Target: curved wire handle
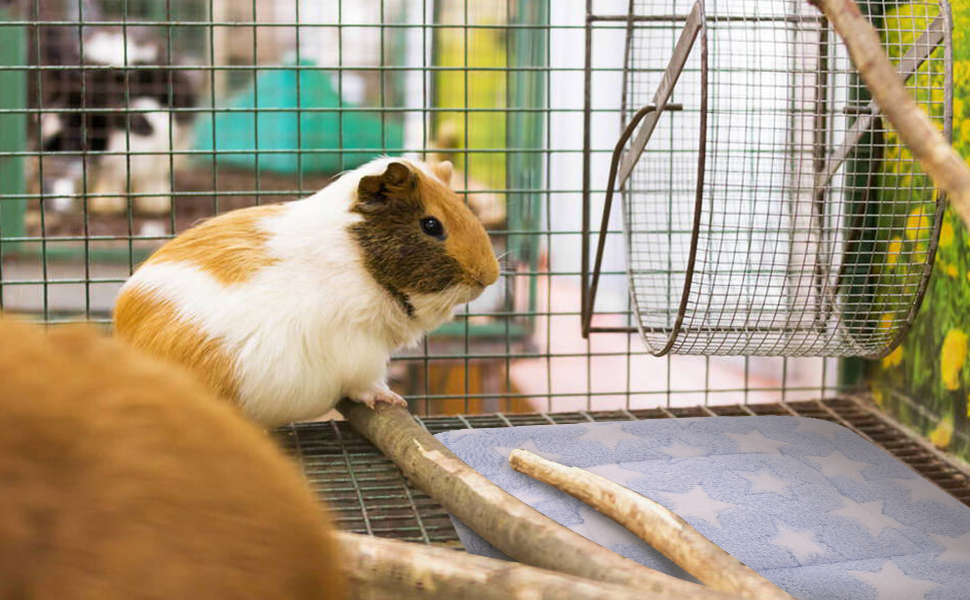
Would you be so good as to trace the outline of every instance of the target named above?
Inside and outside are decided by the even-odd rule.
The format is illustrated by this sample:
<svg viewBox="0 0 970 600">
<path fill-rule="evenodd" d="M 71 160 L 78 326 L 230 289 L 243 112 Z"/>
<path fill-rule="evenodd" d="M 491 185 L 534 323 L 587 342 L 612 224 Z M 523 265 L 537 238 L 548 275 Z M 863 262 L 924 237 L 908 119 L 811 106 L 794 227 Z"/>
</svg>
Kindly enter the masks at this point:
<svg viewBox="0 0 970 600">
<path fill-rule="evenodd" d="M 614 148 L 593 273 L 590 287 L 586 290 L 587 254 L 588 240 L 584 237 L 584 252 L 581 326 L 583 338 L 587 338 L 591 330 L 591 323 L 601 270 L 605 239 L 615 189 L 623 186 L 632 173 L 656 127 L 661 113 L 667 110 L 682 110 L 682 105 L 671 105 L 668 101 L 692 51 L 695 41 L 703 28 L 705 19 L 703 0 L 695 0 L 653 97 L 653 103 L 641 108 L 628 123 Z M 623 149 L 637 127 L 648 115 L 653 116 L 643 124 L 631 145 L 629 152 L 624 156 Z M 597 328 L 596 332 L 611 332 L 632 333 L 636 331 L 630 328 Z M 706 79 L 706 63 L 702 59 L 702 75 Z M 584 199 L 584 209 L 588 215 L 588 194 Z M 588 228 L 584 220 L 584 236 L 588 236 Z M 588 138 L 583 151 L 589 151 Z M 589 66 L 589 47 L 587 47 L 587 66 Z M 584 183 L 584 195 L 590 191 Z M 702 121 L 706 113 L 702 105 Z M 703 157 L 699 161 L 699 168 L 703 166 Z M 706 57 L 706 50 L 702 49 L 702 54 Z M 702 41 L 702 48 L 706 48 L 706 44 Z M 587 35 L 587 45 L 591 41 Z M 587 119 L 587 139 L 589 126 Z M 587 104 L 589 98 L 587 86 Z"/>
<path fill-rule="evenodd" d="M 606 237 L 613 199 L 617 187 L 616 182 L 620 161 L 622 154 L 627 142 L 636 130 L 643 118 L 657 109 L 653 103 L 643 107 L 635 113 L 624 129 L 612 153 L 609 175 L 601 222 L 600 231 L 589 290 L 583 290 L 588 294 L 587 311 L 582 316 L 582 326 L 583 336 L 587 337 L 590 332 L 591 323 L 600 276 Z M 664 109 L 674 111 L 683 109 L 681 104 L 668 104 Z M 628 332 L 628 328 L 619 328 L 618 332 Z M 607 327 L 597 331 L 608 331 Z"/>
</svg>

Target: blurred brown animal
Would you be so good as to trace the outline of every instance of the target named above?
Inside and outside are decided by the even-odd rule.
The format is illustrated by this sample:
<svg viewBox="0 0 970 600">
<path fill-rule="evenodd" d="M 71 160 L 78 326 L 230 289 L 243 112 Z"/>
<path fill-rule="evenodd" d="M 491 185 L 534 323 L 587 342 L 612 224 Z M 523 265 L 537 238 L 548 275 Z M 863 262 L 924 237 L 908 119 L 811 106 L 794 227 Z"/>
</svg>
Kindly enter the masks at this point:
<svg viewBox="0 0 970 600">
<path fill-rule="evenodd" d="M 172 366 L 149 359 L 84 327 L 53 329 L 49 334 L 26 324 L 0 319 L 0 598 L 5 600 L 294 599 L 341 599 L 343 586 L 330 523 L 296 470 L 263 432 L 244 420 L 234 408 L 210 395 L 189 375 Z"/>
</svg>

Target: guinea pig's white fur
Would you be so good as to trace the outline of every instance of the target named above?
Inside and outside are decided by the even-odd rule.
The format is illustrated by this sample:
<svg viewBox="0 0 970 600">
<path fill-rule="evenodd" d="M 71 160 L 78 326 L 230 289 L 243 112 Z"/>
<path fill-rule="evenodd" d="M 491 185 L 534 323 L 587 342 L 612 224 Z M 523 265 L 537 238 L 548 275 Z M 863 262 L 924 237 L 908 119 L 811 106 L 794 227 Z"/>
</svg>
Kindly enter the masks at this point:
<svg viewBox="0 0 970 600">
<path fill-rule="evenodd" d="M 265 238 L 264 250 L 271 262 L 243 281 L 227 284 L 192 262 L 149 262 L 141 267 L 122 288 L 122 294 L 148 294 L 172 307 L 183 321 L 195 327 L 204 337 L 217 340 L 234 365 L 236 396 L 244 415 L 268 427 L 321 416 L 345 396 L 365 403 L 402 401 L 386 384 L 387 363 L 392 350 L 419 341 L 423 334 L 451 318 L 455 306 L 481 294 L 481 287 L 459 283 L 438 294 L 411 294 L 414 316 L 409 318 L 382 286 L 361 266 L 360 249 L 347 228 L 363 217 L 349 210 L 356 196 L 361 177 L 383 174 L 391 162 L 405 163 L 428 177 L 438 178 L 437 172 L 423 163 L 397 158 L 380 158 L 346 174 L 315 195 L 283 205 L 257 223 Z"/>
</svg>

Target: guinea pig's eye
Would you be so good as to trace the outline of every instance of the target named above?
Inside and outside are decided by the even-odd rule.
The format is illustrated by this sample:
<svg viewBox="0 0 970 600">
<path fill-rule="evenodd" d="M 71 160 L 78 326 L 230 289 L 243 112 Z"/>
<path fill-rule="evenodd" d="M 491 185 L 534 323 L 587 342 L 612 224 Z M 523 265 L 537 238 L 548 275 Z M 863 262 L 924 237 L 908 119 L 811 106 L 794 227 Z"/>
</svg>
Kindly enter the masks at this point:
<svg viewBox="0 0 970 600">
<path fill-rule="evenodd" d="M 437 239 L 442 240 L 445 238 L 445 232 L 443 224 L 435 217 L 424 217 L 420 222 L 422 230 L 424 233 Z"/>
</svg>

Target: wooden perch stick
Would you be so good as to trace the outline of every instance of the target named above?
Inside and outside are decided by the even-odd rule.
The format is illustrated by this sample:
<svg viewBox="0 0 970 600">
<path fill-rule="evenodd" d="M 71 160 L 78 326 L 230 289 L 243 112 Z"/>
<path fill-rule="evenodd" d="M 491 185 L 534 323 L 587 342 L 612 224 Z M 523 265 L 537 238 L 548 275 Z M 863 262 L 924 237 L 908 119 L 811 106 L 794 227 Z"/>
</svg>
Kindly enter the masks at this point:
<svg viewBox="0 0 970 600">
<path fill-rule="evenodd" d="M 507 493 L 462 461 L 418 424 L 404 408 L 380 404 L 373 410 L 361 404 L 344 400 L 337 407 L 353 427 L 373 443 L 400 468 L 404 475 L 470 528 L 507 555 L 523 563 L 588 579 L 632 587 L 646 598 L 660 599 L 724 600 L 733 596 L 660 573 L 609 551 L 550 519 Z"/>
<path fill-rule="evenodd" d="M 959 155 L 916 104 L 897 71 L 884 52 L 877 32 L 852 0 L 807 0 L 823 13 L 846 44 L 851 58 L 880 109 L 897 130 L 901 139 L 939 188 L 946 193 L 953 208 L 970 230 L 970 170 Z"/>
<path fill-rule="evenodd" d="M 337 533 L 342 555 L 342 569 L 352 589 L 351 597 L 357 600 L 383 600 L 387 598 L 398 600 L 451 600 L 465 598 L 480 600 L 534 599 L 587 600 L 606 598 L 618 600 L 641 600 L 648 596 L 630 587 L 603 583 L 511 562 L 472 555 L 463 552 L 419 544 L 388 540 L 350 533 Z"/>
<path fill-rule="evenodd" d="M 562 466 L 524 450 L 516 449 L 511 452 L 509 460 L 512 468 L 567 493 L 612 519 L 645 541 L 698 579 L 712 588 L 746 598 L 770 600 L 794 600 L 791 596 L 749 568 L 700 534 L 685 521 L 658 503 L 609 480 L 579 468 Z"/>
</svg>

